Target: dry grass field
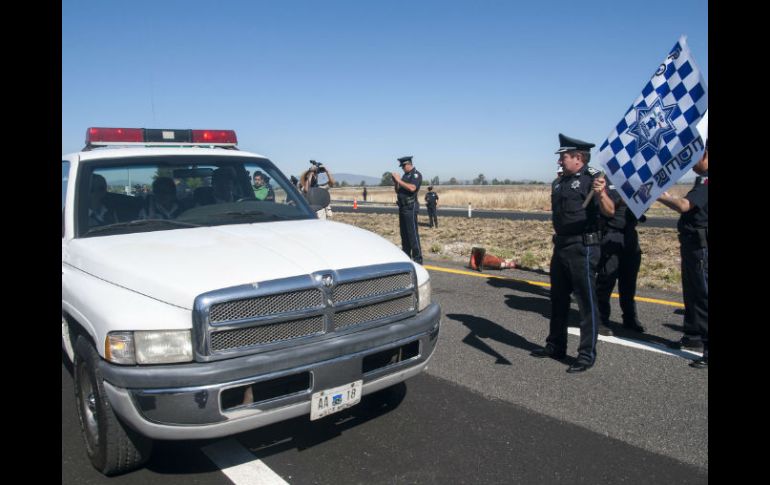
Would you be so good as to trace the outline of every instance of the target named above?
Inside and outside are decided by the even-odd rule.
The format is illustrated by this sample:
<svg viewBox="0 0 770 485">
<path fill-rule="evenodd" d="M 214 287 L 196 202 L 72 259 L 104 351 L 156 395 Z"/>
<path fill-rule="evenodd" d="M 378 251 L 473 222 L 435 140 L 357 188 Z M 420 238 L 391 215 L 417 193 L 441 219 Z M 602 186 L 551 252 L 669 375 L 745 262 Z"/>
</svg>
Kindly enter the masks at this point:
<svg viewBox="0 0 770 485">
<path fill-rule="evenodd" d="M 439 196 L 439 205 L 449 207 L 467 207 L 469 203 L 476 209 L 491 209 L 533 211 L 551 211 L 550 192 L 550 184 L 538 185 L 526 185 L 449 186 L 445 185 L 433 187 Z M 392 187 L 367 187 L 368 195 L 368 201 L 389 204 L 395 204 L 396 200 L 395 193 Z M 354 197 L 362 201 L 362 187 L 331 188 L 330 193 L 332 200 L 348 200 L 352 202 Z M 657 202 L 648 210 L 647 215 L 677 217 L 676 213 Z M 691 185 L 675 185 L 669 191 L 675 195 L 682 196 L 690 189 Z M 427 191 L 427 185 L 423 184 L 420 193 L 422 202 Z"/>
<path fill-rule="evenodd" d="M 552 250 L 551 237 L 553 233 L 551 222 L 538 221 L 520 221 L 457 217 L 439 217 L 439 228 L 428 228 L 427 212 L 422 209 L 419 217 L 421 245 L 424 257 L 434 260 L 446 260 L 468 264 L 472 246 L 485 247 L 488 253 L 507 259 L 514 258 L 518 267 L 535 271 L 548 271 Z M 679 245 L 675 229 L 645 228 L 643 223 L 639 226 L 640 242 L 643 253 L 638 283 L 640 288 L 652 288 L 681 292 Z M 397 245 L 401 245 L 397 214 L 337 213 L 333 215 L 332 220 L 357 226 L 379 234 Z"/>
</svg>

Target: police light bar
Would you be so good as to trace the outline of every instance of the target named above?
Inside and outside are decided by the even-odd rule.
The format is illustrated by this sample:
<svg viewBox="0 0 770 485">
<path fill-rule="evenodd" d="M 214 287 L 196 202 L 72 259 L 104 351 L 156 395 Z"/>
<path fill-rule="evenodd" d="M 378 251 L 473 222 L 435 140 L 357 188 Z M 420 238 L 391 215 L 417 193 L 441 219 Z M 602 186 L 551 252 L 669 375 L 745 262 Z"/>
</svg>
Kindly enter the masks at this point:
<svg viewBox="0 0 770 485">
<path fill-rule="evenodd" d="M 208 146 L 233 147 L 237 146 L 237 137 L 234 130 L 201 130 L 177 129 L 115 128 L 89 127 L 86 134 L 86 147 L 117 145 L 158 145 L 191 146 L 203 145 Z"/>
</svg>

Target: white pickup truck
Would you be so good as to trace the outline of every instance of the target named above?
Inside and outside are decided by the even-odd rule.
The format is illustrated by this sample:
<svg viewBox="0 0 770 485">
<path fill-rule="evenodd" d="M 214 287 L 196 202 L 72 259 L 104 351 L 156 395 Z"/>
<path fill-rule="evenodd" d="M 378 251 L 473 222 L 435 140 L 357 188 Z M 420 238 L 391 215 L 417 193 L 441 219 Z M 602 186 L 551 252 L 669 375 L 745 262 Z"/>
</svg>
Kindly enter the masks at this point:
<svg viewBox="0 0 770 485">
<path fill-rule="evenodd" d="M 349 225 L 317 219 L 314 209 L 271 161 L 263 156 L 239 150 L 233 130 L 174 130 L 115 128 L 88 128 L 85 149 L 62 157 L 62 351 L 72 363 L 75 397 L 88 454 L 95 468 L 110 476 L 142 466 L 150 456 L 153 439 L 174 440 L 222 437 L 303 415 L 315 420 L 358 403 L 363 395 L 397 384 L 423 371 L 434 350 L 439 333 L 440 307 L 431 301 L 429 273 L 390 242 L 370 232 Z M 255 172 L 269 184 L 270 191 L 252 185 Z"/>
</svg>

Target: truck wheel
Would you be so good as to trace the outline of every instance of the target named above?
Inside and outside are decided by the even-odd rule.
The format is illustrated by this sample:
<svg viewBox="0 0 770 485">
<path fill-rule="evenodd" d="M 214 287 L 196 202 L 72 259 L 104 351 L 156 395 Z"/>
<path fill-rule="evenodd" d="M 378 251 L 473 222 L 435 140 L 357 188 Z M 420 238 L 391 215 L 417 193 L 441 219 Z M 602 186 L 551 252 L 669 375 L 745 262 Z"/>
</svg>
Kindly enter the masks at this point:
<svg viewBox="0 0 770 485">
<path fill-rule="evenodd" d="M 106 396 L 99 367 L 100 356 L 89 341 L 83 337 L 78 337 L 75 347 L 74 378 L 74 389 L 81 429 L 86 443 L 87 453 L 92 464 L 96 469 L 108 476 L 127 472 L 140 467 L 149 459 L 152 447 L 152 441 L 124 425 L 115 414 Z"/>
</svg>

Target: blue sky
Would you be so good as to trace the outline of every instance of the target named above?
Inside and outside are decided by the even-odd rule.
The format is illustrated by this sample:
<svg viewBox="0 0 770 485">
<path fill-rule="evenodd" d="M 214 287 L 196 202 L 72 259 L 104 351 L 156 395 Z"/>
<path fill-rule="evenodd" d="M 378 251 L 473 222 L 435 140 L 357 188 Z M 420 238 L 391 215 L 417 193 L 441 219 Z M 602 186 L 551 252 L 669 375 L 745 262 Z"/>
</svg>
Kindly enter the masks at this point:
<svg viewBox="0 0 770 485">
<path fill-rule="evenodd" d="M 685 35 L 693 55 L 708 82 L 708 0 L 590 1 L 413 1 L 185 0 L 144 1 L 62 0 L 62 154 L 81 150 L 88 126 L 237 130 L 239 148 L 268 156 L 288 175 L 307 169 L 309 158 L 324 162 L 333 171 L 380 177 L 384 171 L 398 170 L 396 158 L 409 154 L 425 177 L 472 179 L 482 172 L 487 178 L 551 180 L 555 172 L 559 132 L 601 145 L 681 35 Z"/>
</svg>

